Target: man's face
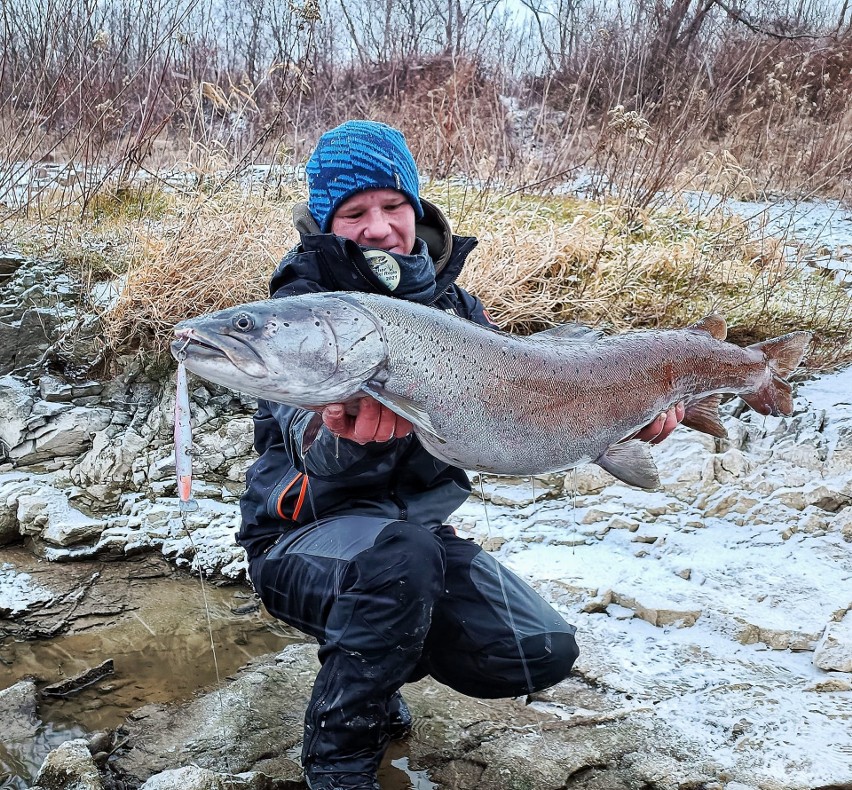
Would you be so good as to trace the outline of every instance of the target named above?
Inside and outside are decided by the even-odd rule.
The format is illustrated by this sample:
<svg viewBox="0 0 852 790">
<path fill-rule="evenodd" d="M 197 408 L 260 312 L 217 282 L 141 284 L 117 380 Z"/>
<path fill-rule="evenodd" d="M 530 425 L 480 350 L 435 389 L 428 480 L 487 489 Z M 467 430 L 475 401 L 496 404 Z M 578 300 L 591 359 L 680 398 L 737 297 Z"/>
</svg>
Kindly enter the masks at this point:
<svg viewBox="0 0 852 790">
<path fill-rule="evenodd" d="M 364 191 L 352 196 L 340 205 L 333 216 L 330 231 L 336 235 L 352 240 L 362 246 L 377 248 L 400 254 L 408 254 L 412 252 L 415 241 L 415 214 L 413 206 L 403 194 L 393 189 L 384 188 Z"/>
</svg>

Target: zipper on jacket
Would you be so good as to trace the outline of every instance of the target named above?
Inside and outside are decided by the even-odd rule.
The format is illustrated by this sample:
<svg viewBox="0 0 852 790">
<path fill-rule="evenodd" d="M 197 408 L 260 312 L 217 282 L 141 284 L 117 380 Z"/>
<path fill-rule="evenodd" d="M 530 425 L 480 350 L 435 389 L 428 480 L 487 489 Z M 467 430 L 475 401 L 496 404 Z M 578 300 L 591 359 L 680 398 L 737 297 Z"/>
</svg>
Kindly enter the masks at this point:
<svg viewBox="0 0 852 790">
<path fill-rule="evenodd" d="M 397 496 L 395 491 L 391 490 L 388 494 L 389 499 L 399 508 L 399 520 L 406 521 L 408 516 L 407 505 L 402 499 Z"/>
<path fill-rule="evenodd" d="M 460 275 L 465 261 L 469 255 L 477 245 L 476 240 L 465 237 L 465 242 L 470 245 L 468 249 L 463 250 L 459 253 L 461 265 L 455 275 L 445 283 L 442 287 L 429 301 L 425 302 L 425 305 L 432 306 L 445 294 L 455 282 Z"/>
<path fill-rule="evenodd" d="M 398 461 L 394 470 L 394 473 L 387 491 L 387 497 L 399 508 L 399 520 L 406 521 L 408 518 L 408 510 L 406 502 L 397 494 L 396 485 L 398 477 L 402 468 L 407 462 L 410 456 L 415 453 L 418 445 L 417 441 L 410 441 L 407 447 Z"/>
</svg>

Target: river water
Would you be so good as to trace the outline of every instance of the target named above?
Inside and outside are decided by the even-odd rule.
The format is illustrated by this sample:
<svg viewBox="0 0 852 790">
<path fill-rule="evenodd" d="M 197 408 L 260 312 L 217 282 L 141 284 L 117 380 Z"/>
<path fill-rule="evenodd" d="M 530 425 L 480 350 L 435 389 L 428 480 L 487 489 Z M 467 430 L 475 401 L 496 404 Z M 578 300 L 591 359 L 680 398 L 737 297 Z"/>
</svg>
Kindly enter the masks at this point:
<svg viewBox="0 0 852 790">
<path fill-rule="evenodd" d="M 146 704 L 184 700 L 201 691 L 211 689 L 255 657 L 279 650 L 304 637 L 268 616 L 244 587 L 201 585 L 198 578 L 175 576 L 168 578 L 136 579 L 122 590 L 123 612 L 106 611 L 100 619 L 95 615 L 74 626 L 73 632 L 46 639 L 21 639 L 10 635 L 0 638 L 0 688 L 7 688 L 23 678 L 35 679 L 39 688 L 73 677 L 112 658 L 115 672 L 66 698 L 42 696 L 37 710 L 41 720 L 33 740 L 27 744 L 9 744 L 0 739 L 0 788 L 27 788 L 47 753 L 65 740 L 119 727 L 128 714 Z M 22 558 L 19 550 L 0 549 L 0 561 Z M 69 566 L 57 565 L 57 574 Z"/>
</svg>

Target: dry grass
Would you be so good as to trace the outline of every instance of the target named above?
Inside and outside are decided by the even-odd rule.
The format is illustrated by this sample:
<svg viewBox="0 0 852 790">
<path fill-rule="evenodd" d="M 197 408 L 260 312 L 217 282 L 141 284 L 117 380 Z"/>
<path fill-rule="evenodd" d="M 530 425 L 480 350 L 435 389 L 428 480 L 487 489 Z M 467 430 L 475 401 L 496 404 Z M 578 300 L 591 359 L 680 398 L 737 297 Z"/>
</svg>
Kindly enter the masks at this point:
<svg viewBox="0 0 852 790">
<path fill-rule="evenodd" d="M 747 343 L 797 329 L 812 329 L 819 335 L 810 360 L 813 368 L 824 368 L 852 358 L 848 325 L 852 312 L 852 300 L 844 291 L 821 277 L 804 277 L 786 261 L 781 240 L 753 235 L 743 220 L 715 214 L 701 218 L 678 209 L 639 211 L 614 204 L 529 198 L 469 217 L 473 225 L 480 228 L 481 243 L 461 282 L 484 300 L 497 323 L 513 331 L 529 332 L 562 322 L 577 321 L 617 331 L 633 328 L 686 326 L 715 309 L 725 315 L 730 325 L 730 337 L 734 342 Z"/>
<path fill-rule="evenodd" d="M 640 210 L 610 202 L 484 193 L 438 184 L 424 191 L 445 208 L 458 232 L 479 236 L 481 243 L 470 259 L 460 283 L 482 298 L 495 320 L 507 330 L 525 334 L 567 321 L 579 321 L 618 332 L 629 328 L 686 326 L 714 309 L 727 316 L 735 342 L 751 342 L 795 329 L 814 329 L 821 338 L 810 360 L 813 368 L 824 368 L 852 358 L 848 327 L 852 302 L 847 294 L 821 277 L 802 278 L 784 259 L 781 241 L 752 234 L 743 220 L 715 215 L 700 218 L 679 208 Z M 172 194 L 145 198 L 154 217 L 123 209 L 63 238 L 56 251 L 94 280 L 126 270 L 126 286 L 117 304 L 103 315 L 105 343 L 112 355 L 131 349 L 166 350 L 173 324 L 188 317 L 266 296 L 269 276 L 284 253 L 298 240 L 291 221 L 292 203 L 305 198 L 301 188 L 280 189 L 275 195 L 248 194 L 235 187 L 211 197 Z"/>
<path fill-rule="evenodd" d="M 128 270 L 125 288 L 115 307 L 104 315 L 107 340 L 114 347 L 133 345 L 162 349 L 168 341 L 174 324 L 187 317 L 266 297 L 269 275 L 297 237 L 290 217 L 291 203 L 244 199 L 232 193 L 224 193 L 215 200 L 203 199 L 196 205 L 179 206 L 184 217 L 179 221 L 151 227 L 141 236 Z"/>
</svg>

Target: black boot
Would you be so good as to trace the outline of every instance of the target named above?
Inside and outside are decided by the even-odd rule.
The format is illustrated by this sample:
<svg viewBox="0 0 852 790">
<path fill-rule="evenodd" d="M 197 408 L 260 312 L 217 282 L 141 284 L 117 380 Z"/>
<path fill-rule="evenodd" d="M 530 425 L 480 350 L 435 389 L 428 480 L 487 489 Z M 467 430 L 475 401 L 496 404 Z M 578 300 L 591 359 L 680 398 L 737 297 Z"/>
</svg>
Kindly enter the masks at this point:
<svg viewBox="0 0 852 790">
<path fill-rule="evenodd" d="M 410 729 L 411 715 L 397 692 L 412 673 L 420 660 L 431 621 L 432 607 L 443 591 L 443 550 L 431 532 L 393 521 L 380 534 L 375 547 L 357 555 L 339 581 L 340 589 L 326 625 L 325 643 L 319 649 L 320 668 L 305 715 L 305 735 L 302 751 L 302 762 L 311 790 L 379 790 L 376 776 L 393 728 L 398 738 Z M 389 709 L 394 698 L 400 700 L 394 713 Z"/>
<path fill-rule="evenodd" d="M 413 725 L 413 717 L 407 705 L 402 696 L 401 692 L 397 691 L 391 697 L 388 704 L 388 709 L 389 719 L 387 731 L 390 739 L 395 741 L 404 739 L 411 733 Z"/>
</svg>

